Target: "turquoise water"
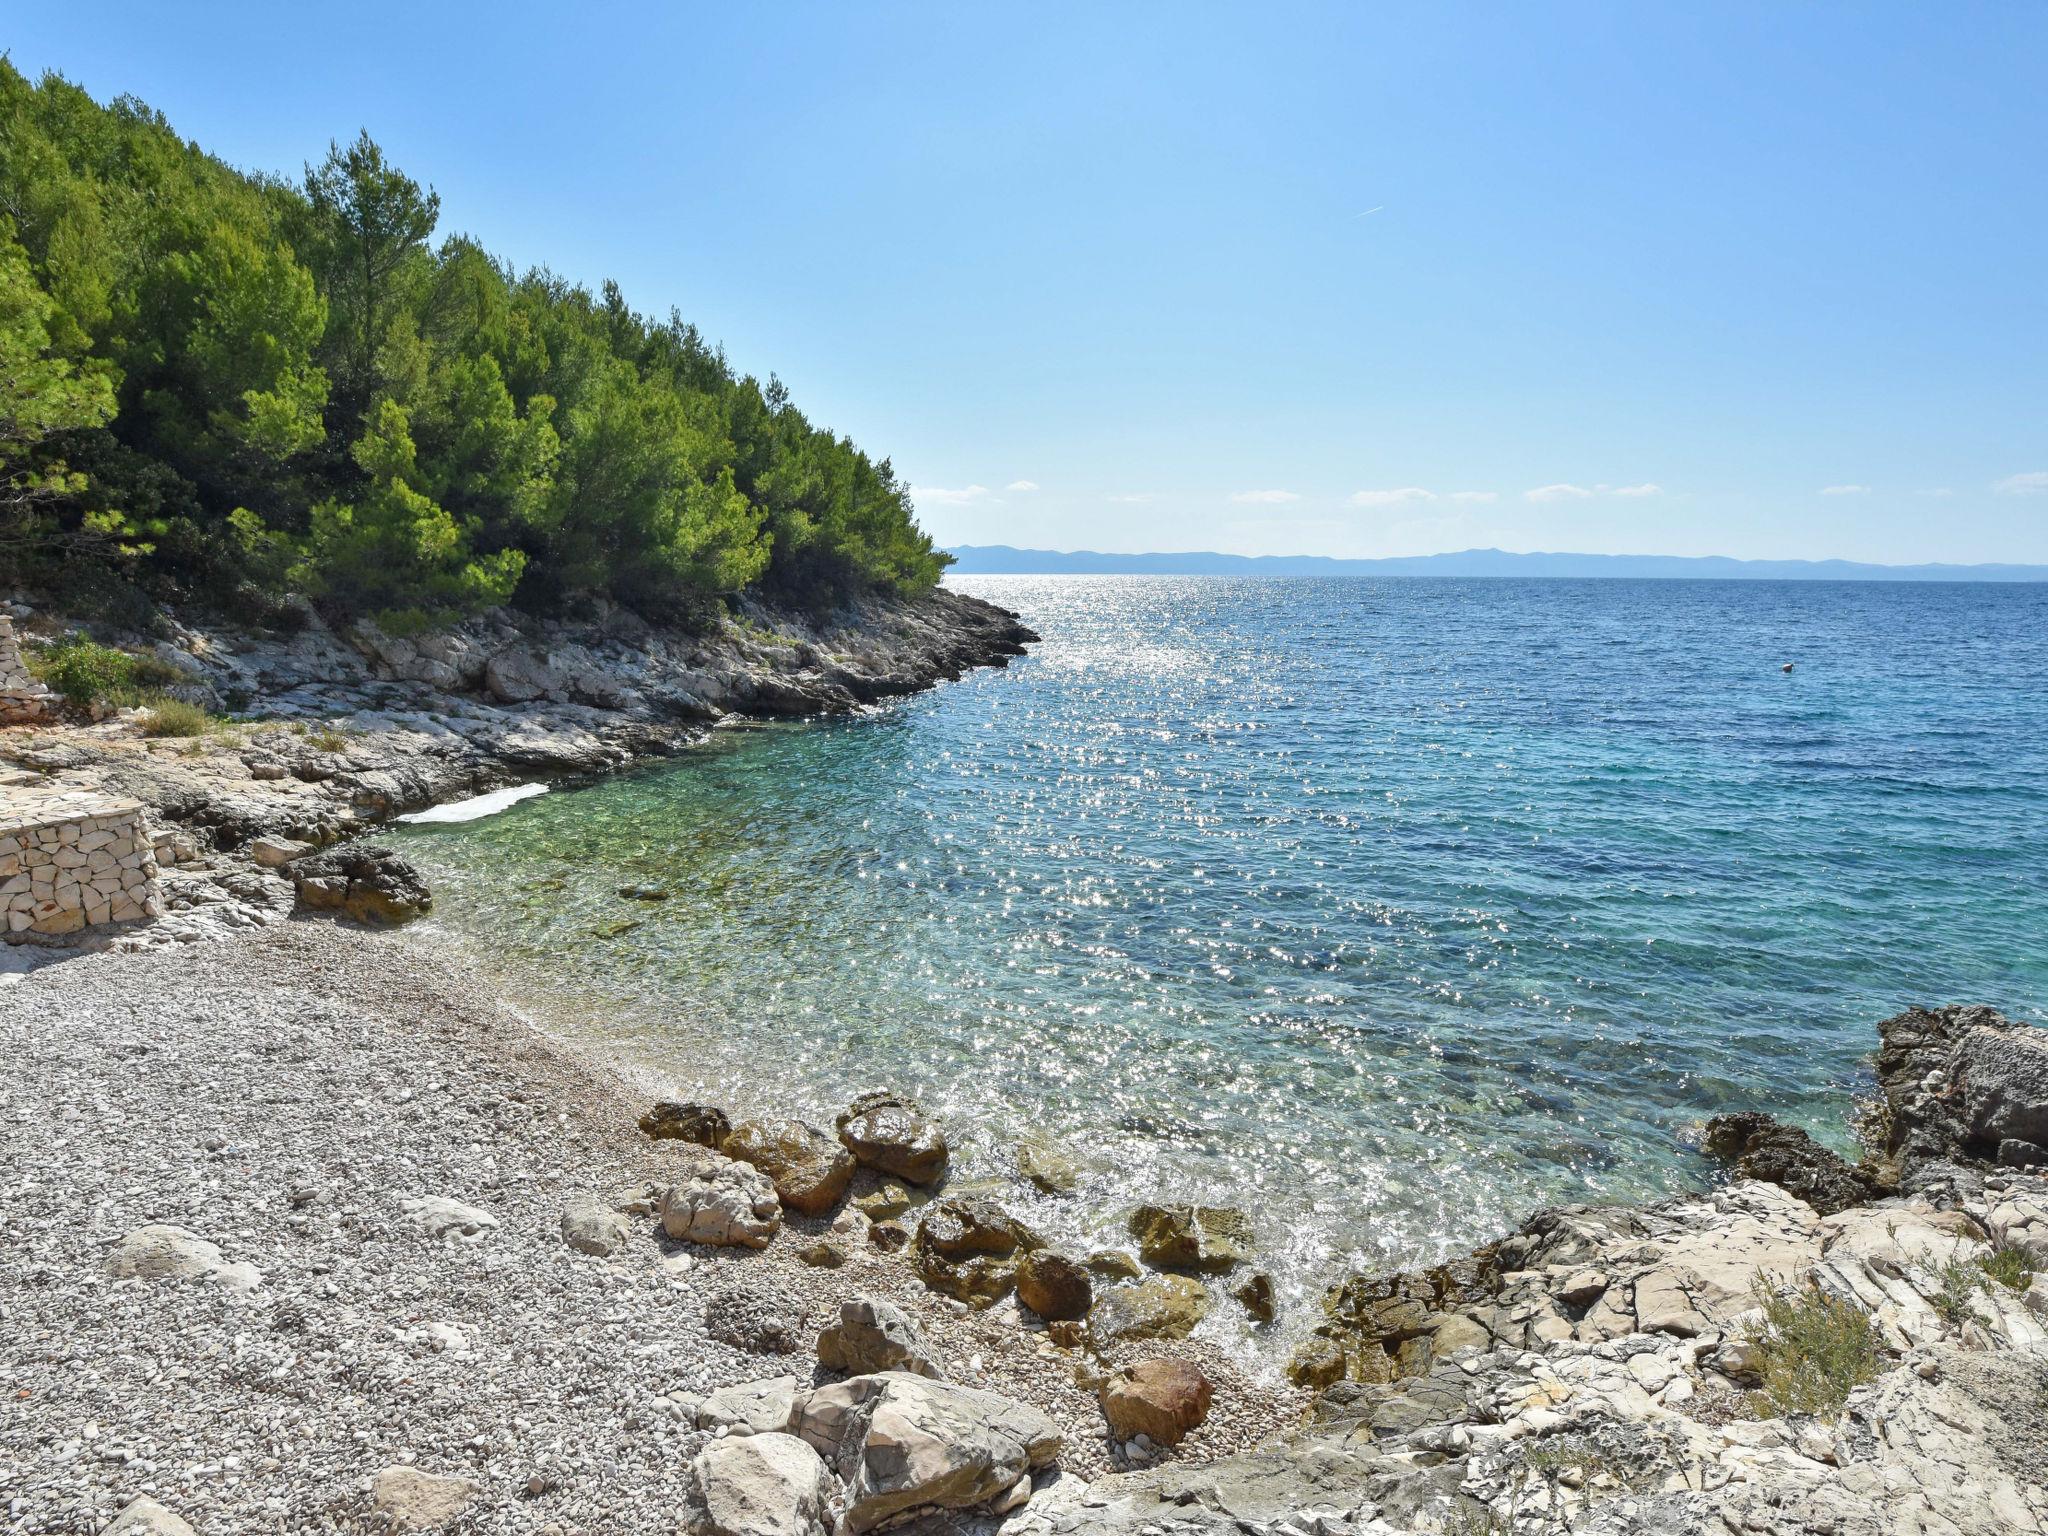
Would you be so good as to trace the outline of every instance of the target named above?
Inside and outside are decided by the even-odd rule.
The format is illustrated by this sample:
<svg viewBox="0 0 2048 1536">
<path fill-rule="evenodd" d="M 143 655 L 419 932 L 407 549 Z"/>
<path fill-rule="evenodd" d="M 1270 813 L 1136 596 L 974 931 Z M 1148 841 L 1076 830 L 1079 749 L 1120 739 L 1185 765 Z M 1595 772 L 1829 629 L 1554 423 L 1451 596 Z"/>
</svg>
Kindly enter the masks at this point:
<svg viewBox="0 0 2048 1536">
<path fill-rule="evenodd" d="M 1165 1194 L 1250 1205 L 1294 1312 L 1344 1263 L 1415 1263 L 1490 1236 L 1548 1201 L 1643 1197 L 1705 1180 L 1685 1129 L 1724 1107 L 1764 1107 L 1838 1140 L 1876 1020 L 1912 1002 L 1977 1001 L 2048 1015 L 2048 586 L 982 577 L 956 584 L 1017 609 L 1045 638 L 1029 658 L 851 721 L 726 731 L 689 758 L 458 826 L 406 829 L 437 890 L 439 922 L 635 1063 L 723 1102 L 825 1115 L 859 1088 L 908 1086 L 965 1133 L 964 1174 L 1005 1178 L 1017 1138 L 1039 1132 L 1088 1156 L 1089 1182 L 1076 1200 L 1013 1196 L 1026 1215 L 1074 1241 L 1110 1238 L 1128 1201 Z M 617 894 L 643 883 L 673 892 L 656 904 Z"/>
</svg>

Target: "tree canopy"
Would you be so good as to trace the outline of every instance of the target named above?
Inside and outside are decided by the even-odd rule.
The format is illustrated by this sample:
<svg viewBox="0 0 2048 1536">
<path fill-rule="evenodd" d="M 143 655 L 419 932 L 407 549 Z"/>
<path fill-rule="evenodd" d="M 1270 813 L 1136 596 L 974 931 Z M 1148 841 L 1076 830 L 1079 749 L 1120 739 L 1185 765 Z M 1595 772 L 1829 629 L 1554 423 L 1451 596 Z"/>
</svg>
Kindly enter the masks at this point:
<svg viewBox="0 0 2048 1536">
<path fill-rule="evenodd" d="M 300 591 L 345 617 L 370 616 L 400 628 L 446 623 L 502 602 L 548 614 L 602 595 L 655 617 L 687 619 L 749 586 L 816 606 L 862 590 L 915 591 L 934 583 L 948 559 L 917 526 L 909 493 L 890 465 L 804 418 L 780 383 L 739 376 L 691 324 L 637 314 L 609 281 L 596 294 L 540 268 L 519 275 L 462 234 L 436 240 L 440 198 L 389 162 L 366 131 L 293 179 L 242 173 L 179 138 L 159 113 L 126 96 L 104 107 L 59 75 L 32 84 L 0 58 L 0 578 L 39 589 L 104 589 L 248 612 Z"/>
</svg>

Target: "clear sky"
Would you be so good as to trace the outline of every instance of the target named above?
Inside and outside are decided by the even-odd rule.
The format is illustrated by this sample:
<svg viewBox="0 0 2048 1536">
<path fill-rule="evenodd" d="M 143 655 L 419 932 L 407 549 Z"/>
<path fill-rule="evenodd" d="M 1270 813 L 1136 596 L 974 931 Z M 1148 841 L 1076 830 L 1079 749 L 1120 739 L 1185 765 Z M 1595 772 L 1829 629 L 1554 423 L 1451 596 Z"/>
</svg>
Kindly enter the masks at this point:
<svg viewBox="0 0 2048 1536">
<path fill-rule="evenodd" d="M 132 91 L 208 148 L 245 167 L 292 172 L 362 126 L 443 199 L 443 228 L 589 283 L 616 277 L 636 307 L 694 319 L 746 372 L 779 372 L 811 417 L 894 459 L 943 542 L 1380 556 L 1472 547 L 1855 559 L 2048 561 L 2048 4 L 1347 5 L 869 4 L 112 5 L 12 5 L 0 41 L 24 72 L 56 68 L 103 98 Z"/>
</svg>

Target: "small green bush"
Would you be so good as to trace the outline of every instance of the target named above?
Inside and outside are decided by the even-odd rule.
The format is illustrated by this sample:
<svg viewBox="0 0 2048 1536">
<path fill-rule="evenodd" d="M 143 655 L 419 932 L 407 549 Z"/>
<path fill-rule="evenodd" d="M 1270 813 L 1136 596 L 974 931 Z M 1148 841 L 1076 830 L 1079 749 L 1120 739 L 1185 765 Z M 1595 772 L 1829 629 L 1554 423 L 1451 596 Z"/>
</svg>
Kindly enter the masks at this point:
<svg viewBox="0 0 2048 1536">
<path fill-rule="evenodd" d="M 86 706 L 100 702 L 130 705 L 140 702 L 143 690 L 191 682 L 190 675 L 152 655 L 136 655 L 95 642 L 82 635 L 72 635 L 46 647 L 25 653 L 30 672 L 73 705 Z"/>
<path fill-rule="evenodd" d="M 2026 1292 L 2037 1274 L 2042 1272 L 2042 1266 L 2029 1251 L 2015 1244 L 2001 1244 L 1987 1254 L 1979 1256 L 1976 1261 L 1978 1267 L 1988 1279 L 2014 1292 Z"/>
<path fill-rule="evenodd" d="M 169 737 L 192 738 L 206 735 L 215 728 L 216 722 L 203 708 L 181 700 L 160 696 L 146 701 L 146 712 L 141 723 L 144 736 L 159 738 Z"/>
<path fill-rule="evenodd" d="M 1840 1413 L 1854 1387 L 1876 1378 L 1881 1364 L 1881 1341 L 1869 1316 L 1851 1302 L 1828 1297 L 1811 1285 L 1792 1297 L 1780 1294 L 1759 1283 L 1757 1298 L 1764 1314 L 1764 1325 L 1755 1341 L 1759 1353 L 1763 1396 L 1777 1416 L 1800 1413 L 1832 1418 Z"/>
</svg>

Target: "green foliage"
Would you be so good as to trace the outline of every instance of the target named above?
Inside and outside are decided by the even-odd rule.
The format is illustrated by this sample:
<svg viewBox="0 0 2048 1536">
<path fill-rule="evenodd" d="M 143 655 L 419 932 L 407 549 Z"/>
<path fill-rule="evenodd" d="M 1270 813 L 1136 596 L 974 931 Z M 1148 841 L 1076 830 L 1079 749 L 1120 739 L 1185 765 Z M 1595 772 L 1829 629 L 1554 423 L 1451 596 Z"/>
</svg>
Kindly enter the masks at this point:
<svg viewBox="0 0 2048 1536">
<path fill-rule="evenodd" d="M 2043 1267 L 2030 1251 L 2016 1244 L 2002 1243 L 1977 1258 L 1976 1263 L 1987 1279 L 2014 1292 L 2023 1293 L 2030 1288 L 2036 1275 L 2043 1272 Z"/>
<path fill-rule="evenodd" d="M 218 724 L 205 710 L 191 703 L 167 697 L 155 697 L 145 701 L 145 711 L 141 725 L 144 736 L 158 738 L 197 738 L 211 733 Z"/>
<path fill-rule="evenodd" d="M 1827 1296 L 1811 1285 L 1789 1297 L 1759 1284 L 1757 1299 L 1764 1317 L 1757 1340 L 1763 1397 L 1776 1415 L 1799 1413 L 1832 1418 L 1840 1413 L 1854 1387 L 1875 1378 L 1880 1368 L 1880 1340 L 1870 1317 L 1851 1302 Z"/>
<path fill-rule="evenodd" d="M 609 282 L 596 295 L 539 269 L 519 277 L 461 234 L 434 244 L 440 200 L 388 160 L 365 132 L 292 181 L 243 175 L 179 139 L 159 114 L 128 98 L 103 106 L 54 74 L 33 85 L 0 61 L 0 303 L 0 577 L 47 589 L 76 578 L 80 554 L 110 573 L 110 593 L 134 589 L 258 613 L 296 586 L 344 617 L 374 613 L 396 628 L 442 623 L 507 600 L 536 611 L 573 610 L 597 595 L 680 618 L 752 585 L 817 606 L 866 590 L 920 591 L 944 569 L 892 467 L 803 418 L 780 383 L 736 376 L 721 353 L 675 315 L 659 322 L 633 312 Z"/>
<path fill-rule="evenodd" d="M 49 646 L 24 652 L 30 672 L 67 701 L 82 707 L 101 702 L 131 705 L 139 701 L 144 688 L 161 688 L 191 681 L 185 673 L 153 656 L 132 654 L 94 642 L 84 635 L 71 635 Z"/>
</svg>

